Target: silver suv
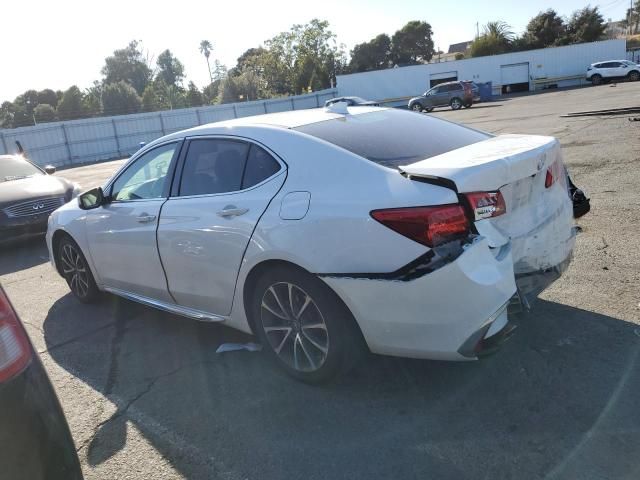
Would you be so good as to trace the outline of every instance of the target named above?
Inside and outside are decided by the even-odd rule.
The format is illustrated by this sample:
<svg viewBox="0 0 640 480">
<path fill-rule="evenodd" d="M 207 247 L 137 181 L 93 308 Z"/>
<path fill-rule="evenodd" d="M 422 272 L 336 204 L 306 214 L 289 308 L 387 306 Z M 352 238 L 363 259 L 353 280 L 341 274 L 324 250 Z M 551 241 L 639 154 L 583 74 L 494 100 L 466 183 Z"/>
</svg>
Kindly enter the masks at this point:
<svg viewBox="0 0 640 480">
<path fill-rule="evenodd" d="M 471 107 L 473 103 L 480 101 L 479 92 L 479 87 L 472 82 L 464 81 L 453 81 L 440 84 L 432 88 L 419 97 L 415 97 L 410 100 L 408 105 L 409 109 L 418 112 L 425 110 L 428 112 L 432 111 L 435 107 L 450 106 L 452 110 L 457 110 L 463 107 L 467 108 Z"/>
</svg>

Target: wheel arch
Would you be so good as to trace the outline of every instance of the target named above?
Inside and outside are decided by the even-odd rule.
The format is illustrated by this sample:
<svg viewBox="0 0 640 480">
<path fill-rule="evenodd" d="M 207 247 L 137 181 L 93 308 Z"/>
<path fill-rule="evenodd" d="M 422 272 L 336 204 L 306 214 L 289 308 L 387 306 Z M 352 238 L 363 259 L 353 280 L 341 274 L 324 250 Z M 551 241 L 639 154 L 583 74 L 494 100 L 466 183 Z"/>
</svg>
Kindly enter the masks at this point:
<svg viewBox="0 0 640 480">
<path fill-rule="evenodd" d="M 59 247 L 60 243 L 65 237 L 70 239 L 77 244 L 71 235 L 66 231 L 62 229 L 58 229 L 53 233 L 51 242 L 52 248 L 53 261 L 55 266 L 56 270 L 61 277 L 63 274 L 60 264 L 58 260 L 59 251 Z"/>
<path fill-rule="evenodd" d="M 242 299 L 243 307 L 248 326 L 253 334 L 256 335 L 256 330 L 255 319 L 252 318 L 250 305 L 251 297 L 255 289 L 256 284 L 262 274 L 271 269 L 278 267 L 284 267 L 294 269 L 317 278 L 325 285 L 342 307 L 347 312 L 352 320 L 353 326 L 356 330 L 362 342 L 366 345 L 362 331 L 355 316 L 342 297 L 329 285 L 313 273 L 297 264 L 290 261 L 279 259 L 266 259 L 254 265 L 248 273 L 243 284 Z"/>
</svg>

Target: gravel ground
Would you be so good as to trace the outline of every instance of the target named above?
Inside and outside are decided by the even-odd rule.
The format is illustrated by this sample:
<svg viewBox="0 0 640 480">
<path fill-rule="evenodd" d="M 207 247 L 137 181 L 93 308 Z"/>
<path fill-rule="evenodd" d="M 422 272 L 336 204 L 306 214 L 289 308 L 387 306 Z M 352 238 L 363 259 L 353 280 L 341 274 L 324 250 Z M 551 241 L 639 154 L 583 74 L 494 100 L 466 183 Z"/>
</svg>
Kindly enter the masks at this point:
<svg viewBox="0 0 640 480">
<path fill-rule="evenodd" d="M 498 354 L 480 362 L 459 364 L 371 357 L 366 365 L 335 385 L 312 387 L 296 383 L 268 365 L 260 353 L 214 354 L 217 345 L 227 341 L 245 341 L 248 337 L 221 326 L 194 322 L 111 297 L 91 306 L 80 305 L 69 295 L 67 285 L 51 270 L 44 242 L 38 241 L 0 252 L 0 279 L 27 326 L 63 404 L 87 479 L 164 479 L 185 478 L 264 479 L 297 478 L 314 479 L 399 478 L 493 479 L 498 478 L 615 479 L 640 477 L 640 409 L 636 406 L 640 388 L 640 188 L 640 123 L 629 122 L 627 116 L 560 118 L 560 113 L 639 104 L 640 83 L 569 90 L 512 98 L 459 111 L 435 111 L 436 115 L 494 133 L 527 133 L 553 135 L 560 139 L 572 178 L 591 196 L 592 212 L 582 219 L 574 260 L 567 273 L 540 297 L 533 311 L 518 319 L 519 329 Z M 85 186 L 101 184 L 122 162 L 110 162 L 59 172 Z"/>
</svg>

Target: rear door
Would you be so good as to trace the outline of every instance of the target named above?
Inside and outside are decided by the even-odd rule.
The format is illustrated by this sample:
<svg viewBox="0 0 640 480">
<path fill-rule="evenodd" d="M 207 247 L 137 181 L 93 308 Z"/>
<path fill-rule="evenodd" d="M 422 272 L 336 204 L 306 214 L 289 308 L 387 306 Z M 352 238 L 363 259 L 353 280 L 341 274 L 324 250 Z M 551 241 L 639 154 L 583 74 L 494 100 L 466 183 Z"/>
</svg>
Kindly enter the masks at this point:
<svg viewBox="0 0 640 480">
<path fill-rule="evenodd" d="M 284 182 L 286 169 L 285 164 L 260 145 L 235 138 L 215 137 L 191 138 L 185 148 L 186 152 L 179 163 L 172 195 L 163 207 L 157 235 L 159 253 L 166 273 L 169 290 L 179 305 L 218 315 L 228 315 L 231 310 L 237 276 L 247 245 L 261 216 Z"/>
<path fill-rule="evenodd" d="M 620 63 L 618 62 L 605 62 L 600 65 L 600 71 L 603 77 L 611 78 L 614 77 L 619 76 L 618 72 Z"/>
</svg>

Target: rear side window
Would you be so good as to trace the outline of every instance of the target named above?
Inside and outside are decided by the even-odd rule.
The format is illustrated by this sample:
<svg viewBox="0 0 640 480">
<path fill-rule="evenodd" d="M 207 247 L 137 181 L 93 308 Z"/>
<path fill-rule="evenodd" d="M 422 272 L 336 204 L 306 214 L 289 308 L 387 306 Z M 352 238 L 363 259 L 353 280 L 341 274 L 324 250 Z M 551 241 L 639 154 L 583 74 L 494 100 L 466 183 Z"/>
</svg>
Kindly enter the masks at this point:
<svg viewBox="0 0 640 480">
<path fill-rule="evenodd" d="M 258 184 L 275 174 L 280 168 L 280 166 L 274 158 L 262 148 L 256 145 L 252 145 L 249 154 L 242 182 L 242 189 L 246 189 Z"/>
<path fill-rule="evenodd" d="M 221 139 L 198 139 L 190 142 L 183 169 L 179 193 L 182 196 L 223 193 L 241 190 L 243 172 L 249 149 L 249 145 L 243 142 Z"/>
<path fill-rule="evenodd" d="M 427 115 L 421 115 L 402 110 L 389 109 L 356 115 L 347 115 L 339 118 L 297 127 L 297 130 L 329 142 L 376 163 L 391 168 L 397 168 L 490 138 L 491 135 Z"/>
</svg>

